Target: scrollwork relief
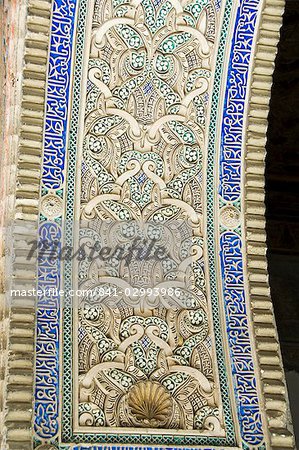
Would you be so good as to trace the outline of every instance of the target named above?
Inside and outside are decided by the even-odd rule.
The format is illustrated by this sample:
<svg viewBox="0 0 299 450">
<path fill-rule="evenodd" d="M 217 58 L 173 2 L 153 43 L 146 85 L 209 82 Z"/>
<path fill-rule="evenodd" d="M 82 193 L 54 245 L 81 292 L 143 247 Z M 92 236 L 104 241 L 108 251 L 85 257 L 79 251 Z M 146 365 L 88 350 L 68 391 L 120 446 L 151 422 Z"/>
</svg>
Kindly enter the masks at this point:
<svg viewBox="0 0 299 450">
<path fill-rule="evenodd" d="M 206 155 L 209 102 L 212 89 L 212 71 L 216 55 L 214 47 L 219 9 L 212 0 L 184 2 L 173 1 L 153 2 L 149 0 L 130 2 L 95 1 L 88 68 L 81 183 L 81 215 L 80 244 L 91 248 L 96 242 L 99 250 L 117 243 L 125 250 L 139 232 L 137 223 L 143 223 L 143 236 L 151 237 L 170 251 L 162 260 L 132 261 L 128 264 L 116 258 L 109 259 L 109 269 L 98 262 L 83 257 L 78 266 L 80 289 L 107 289 L 100 302 L 96 295 L 80 299 L 78 316 L 79 326 L 79 376 L 78 427 L 129 427 L 197 430 L 205 435 L 225 436 L 219 384 L 215 367 L 211 317 L 206 286 L 203 214 L 203 166 Z M 177 295 L 137 296 L 124 296 L 124 289 L 161 288 L 177 288 Z M 118 292 L 113 300 L 107 293 L 112 288 Z"/>
</svg>

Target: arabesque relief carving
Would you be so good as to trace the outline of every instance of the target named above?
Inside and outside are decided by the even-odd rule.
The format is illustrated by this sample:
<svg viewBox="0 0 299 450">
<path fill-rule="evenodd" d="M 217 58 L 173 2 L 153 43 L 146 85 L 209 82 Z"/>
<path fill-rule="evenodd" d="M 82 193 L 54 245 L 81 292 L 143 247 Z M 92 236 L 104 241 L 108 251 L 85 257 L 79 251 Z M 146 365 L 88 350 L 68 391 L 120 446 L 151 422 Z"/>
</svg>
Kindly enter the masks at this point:
<svg viewBox="0 0 299 450">
<path fill-rule="evenodd" d="M 203 165 L 206 157 L 208 116 L 212 86 L 216 33 L 219 8 L 213 0 L 181 2 L 177 1 L 95 1 L 92 24 L 86 95 L 82 165 L 80 243 L 90 247 L 96 242 L 99 249 L 117 243 L 126 250 L 136 236 L 154 239 L 170 251 L 164 260 L 131 261 L 129 265 L 122 260 L 111 261 L 108 269 L 98 262 L 83 258 L 78 267 L 80 289 L 105 289 L 105 295 L 80 298 L 78 339 L 79 345 L 79 394 L 78 419 L 79 427 L 130 427 L 198 430 L 205 435 L 225 436 L 218 377 L 215 368 L 211 316 L 208 299 L 205 261 L 203 213 Z M 155 297 L 125 295 L 124 288 L 156 288 L 160 286 L 178 288 L 177 295 L 159 294 Z M 111 299 L 111 288 L 117 289 L 117 298 Z M 136 223 L 143 223 L 143 236 Z"/>
</svg>

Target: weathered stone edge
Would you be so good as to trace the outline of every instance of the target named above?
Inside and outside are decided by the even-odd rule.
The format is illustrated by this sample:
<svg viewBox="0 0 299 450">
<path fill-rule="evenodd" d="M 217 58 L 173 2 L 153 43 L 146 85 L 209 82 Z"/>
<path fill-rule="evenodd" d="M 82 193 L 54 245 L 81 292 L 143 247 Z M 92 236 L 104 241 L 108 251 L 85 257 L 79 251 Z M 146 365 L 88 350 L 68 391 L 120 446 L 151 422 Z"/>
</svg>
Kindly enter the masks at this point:
<svg viewBox="0 0 299 450">
<path fill-rule="evenodd" d="M 248 125 L 246 139 L 245 200 L 245 225 L 247 252 L 246 252 L 249 293 L 254 329 L 258 363 L 260 370 L 261 386 L 264 398 L 264 407 L 268 425 L 269 437 L 271 448 L 280 450 L 295 447 L 290 416 L 285 378 L 269 285 L 266 254 L 265 207 L 265 178 L 266 136 L 268 125 L 269 102 L 270 102 L 273 72 L 285 4 L 285 0 L 264 0 L 259 27 L 259 33 L 255 49 L 248 114 Z"/>
<path fill-rule="evenodd" d="M 6 235 L 7 241 L 6 245 L 10 254 L 5 259 L 5 299 L 1 302 L 7 302 L 9 313 L 8 319 L 7 358 L 2 364 L 1 369 L 5 372 L 3 390 L 5 398 L 3 408 L 2 449 L 28 450 L 32 448 L 33 388 L 34 384 L 35 306 L 36 298 L 32 297 L 25 298 L 10 294 L 11 290 L 36 288 L 36 254 L 30 261 L 26 260 L 31 241 L 36 238 L 37 234 L 43 136 L 48 55 L 52 0 L 28 0 L 20 2 L 20 7 L 24 7 L 25 13 L 22 17 L 25 32 L 23 37 L 16 43 L 16 47 L 22 47 L 24 58 L 22 72 L 16 75 L 21 79 L 21 91 L 18 102 L 12 113 L 18 122 L 16 139 L 17 153 L 14 167 L 10 168 L 14 175 L 12 179 L 15 184 L 12 219 L 13 223 L 11 236 Z M 12 276 L 8 278 L 8 267 Z"/>
</svg>

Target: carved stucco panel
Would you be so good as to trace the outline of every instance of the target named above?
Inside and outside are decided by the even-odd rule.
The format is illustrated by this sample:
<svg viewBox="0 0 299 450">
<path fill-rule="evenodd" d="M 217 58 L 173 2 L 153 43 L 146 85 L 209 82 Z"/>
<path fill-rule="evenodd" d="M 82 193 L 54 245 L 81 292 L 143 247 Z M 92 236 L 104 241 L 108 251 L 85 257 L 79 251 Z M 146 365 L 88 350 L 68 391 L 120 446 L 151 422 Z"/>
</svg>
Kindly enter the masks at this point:
<svg viewBox="0 0 299 450">
<path fill-rule="evenodd" d="M 207 150 L 207 126 L 213 82 L 219 10 L 212 2 L 184 6 L 170 1 L 154 7 L 150 2 L 130 6 L 108 2 L 95 2 L 93 18 L 90 22 L 90 53 L 85 52 L 85 66 L 88 70 L 82 91 L 86 93 L 82 157 L 81 196 L 81 217 L 87 224 L 80 230 L 81 242 L 98 242 L 102 246 L 118 239 L 120 246 L 127 246 L 140 232 L 138 221 L 144 222 L 145 237 L 159 240 L 159 246 L 164 245 L 172 255 L 161 262 L 147 259 L 143 262 L 133 261 L 128 265 L 115 261 L 113 275 L 98 265 L 84 260 L 79 266 L 80 289 L 98 289 L 107 294 L 101 297 L 104 304 L 99 307 L 94 297 L 80 302 L 79 321 L 79 426 L 149 427 L 200 430 L 203 434 L 221 436 L 225 434 L 212 331 L 213 327 L 207 292 L 202 193 Z M 145 294 L 143 309 L 140 289 L 155 288 L 157 293 L 155 300 Z M 191 305 L 189 311 L 174 301 L 174 286 L 182 303 L 184 295 Z M 113 304 L 107 290 L 117 291 L 118 297 Z M 166 286 L 173 291 L 165 299 L 161 291 Z M 181 252 L 193 246 L 188 260 Z M 106 220 L 112 221 L 108 230 L 104 229 Z M 135 292 L 135 296 L 128 296 L 128 289 Z"/>
</svg>

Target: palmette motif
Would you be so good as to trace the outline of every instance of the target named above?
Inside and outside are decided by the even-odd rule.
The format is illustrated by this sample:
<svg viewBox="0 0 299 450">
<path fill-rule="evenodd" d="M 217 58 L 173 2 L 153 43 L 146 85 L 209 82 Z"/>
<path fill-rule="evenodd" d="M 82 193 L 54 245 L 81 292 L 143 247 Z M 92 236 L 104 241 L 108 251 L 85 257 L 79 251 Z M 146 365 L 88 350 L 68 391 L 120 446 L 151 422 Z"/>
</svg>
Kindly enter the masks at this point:
<svg viewBox="0 0 299 450">
<path fill-rule="evenodd" d="M 135 419 L 138 425 L 154 427 L 160 427 L 166 424 L 171 416 L 173 402 L 168 391 L 159 384 L 148 381 L 144 382 L 141 382 L 131 388 L 129 392 L 127 401 L 130 413 Z"/>
<path fill-rule="evenodd" d="M 79 390 L 78 424 L 84 427 L 132 427 L 198 430 L 205 435 L 225 436 L 218 377 L 214 367 L 215 351 L 213 344 L 211 315 L 207 298 L 204 250 L 202 166 L 206 158 L 208 109 L 212 86 L 212 71 L 216 56 L 214 47 L 218 11 L 213 0 L 183 2 L 173 1 L 152 2 L 96 1 L 94 8 L 88 68 L 81 183 L 81 216 L 80 243 L 91 247 L 96 241 L 99 249 L 117 243 L 126 248 L 139 232 L 136 223 L 142 221 L 145 235 L 165 245 L 170 252 L 164 260 L 132 261 L 127 265 L 121 260 L 110 261 L 109 270 L 98 262 L 83 258 L 78 267 L 80 289 L 120 289 L 123 285 L 138 288 L 176 286 L 179 290 L 180 305 L 168 296 L 159 296 L 155 299 L 126 297 L 122 291 L 112 303 L 108 295 L 99 302 L 97 296 L 82 298 L 79 311 Z"/>
</svg>

